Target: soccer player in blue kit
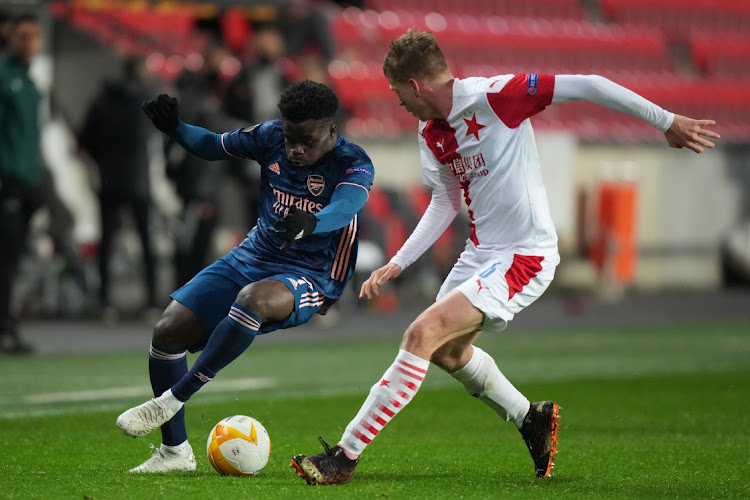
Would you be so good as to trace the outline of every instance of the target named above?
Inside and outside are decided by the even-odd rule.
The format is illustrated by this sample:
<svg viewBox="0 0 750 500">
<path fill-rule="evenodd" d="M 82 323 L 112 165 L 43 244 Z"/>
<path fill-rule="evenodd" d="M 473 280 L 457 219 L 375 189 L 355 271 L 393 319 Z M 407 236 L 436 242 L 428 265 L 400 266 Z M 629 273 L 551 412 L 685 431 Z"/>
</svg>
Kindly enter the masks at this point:
<svg viewBox="0 0 750 500">
<path fill-rule="evenodd" d="M 373 164 L 363 149 L 338 135 L 334 118 L 339 102 L 331 88 L 308 80 L 294 83 L 281 95 L 278 105 L 282 118 L 221 134 L 180 122 L 177 99 L 164 94 L 143 104 L 143 110 L 156 127 L 180 143 L 188 152 L 212 161 L 230 157 L 251 158 L 261 165 L 261 190 L 258 223 L 238 246 L 196 275 L 191 281 L 170 295 L 172 300 L 155 326 L 149 351 L 149 374 L 155 398 L 121 413 L 116 424 L 128 436 L 141 437 L 161 426 L 162 442 L 149 459 L 129 472 L 141 473 L 196 470 L 195 458 L 187 437 L 183 404 L 223 368 L 243 353 L 258 335 L 304 324 L 316 313 L 325 313 L 339 298 L 352 275 L 356 261 L 359 230 L 359 213 L 368 197 L 374 174 Z M 203 351 L 188 371 L 186 351 Z"/>
</svg>

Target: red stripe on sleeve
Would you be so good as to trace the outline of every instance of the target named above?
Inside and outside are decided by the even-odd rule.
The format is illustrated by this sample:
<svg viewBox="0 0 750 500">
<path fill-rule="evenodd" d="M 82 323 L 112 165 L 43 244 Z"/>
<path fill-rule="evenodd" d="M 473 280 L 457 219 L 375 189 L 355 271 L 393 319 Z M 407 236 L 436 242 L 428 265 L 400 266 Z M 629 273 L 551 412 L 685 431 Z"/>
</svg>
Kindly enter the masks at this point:
<svg viewBox="0 0 750 500">
<path fill-rule="evenodd" d="M 486 94 L 491 107 L 500 120 L 509 128 L 516 128 L 526 119 L 540 112 L 552 102 L 554 87 L 555 75 L 538 74 L 535 86 L 529 86 L 529 75 L 521 74 L 513 77 L 499 92 Z"/>
</svg>

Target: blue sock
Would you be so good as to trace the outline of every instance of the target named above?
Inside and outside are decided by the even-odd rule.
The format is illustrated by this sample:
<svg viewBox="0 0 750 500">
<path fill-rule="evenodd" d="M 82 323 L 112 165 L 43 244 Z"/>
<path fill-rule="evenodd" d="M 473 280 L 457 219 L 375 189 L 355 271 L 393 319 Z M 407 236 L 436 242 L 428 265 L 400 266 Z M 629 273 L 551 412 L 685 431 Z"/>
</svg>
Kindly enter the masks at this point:
<svg viewBox="0 0 750 500">
<path fill-rule="evenodd" d="M 213 331 L 206 346 L 187 374 L 172 386 L 172 394 L 179 400 L 185 402 L 206 383 L 213 379 L 216 373 L 242 354 L 253 341 L 261 325 L 260 318 L 248 310 L 234 302 L 231 308 L 228 317 L 223 319 Z"/>
<path fill-rule="evenodd" d="M 186 355 L 186 351 L 174 351 L 157 346 L 152 343 L 149 350 L 149 372 L 153 392 L 155 396 L 159 396 L 179 380 L 184 377 L 188 370 Z M 185 412 L 184 406 L 171 420 L 161 426 L 162 442 L 166 445 L 172 446 L 179 445 L 187 439 L 187 435 L 184 416 Z"/>
</svg>

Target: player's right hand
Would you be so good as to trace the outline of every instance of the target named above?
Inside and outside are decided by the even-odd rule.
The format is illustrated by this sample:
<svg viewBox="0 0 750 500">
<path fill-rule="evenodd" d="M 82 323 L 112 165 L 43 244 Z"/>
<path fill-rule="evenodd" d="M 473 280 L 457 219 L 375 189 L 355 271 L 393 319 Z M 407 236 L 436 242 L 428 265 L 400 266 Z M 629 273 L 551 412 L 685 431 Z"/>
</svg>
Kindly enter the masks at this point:
<svg viewBox="0 0 750 500">
<path fill-rule="evenodd" d="M 179 120 L 179 107 L 177 99 L 166 94 L 160 94 L 157 98 L 152 100 L 143 102 L 142 109 L 146 115 L 160 131 L 167 133 L 173 130 L 177 127 Z"/>
<path fill-rule="evenodd" d="M 704 127 L 716 125 L 714 120 L 697 120 L 681 115 L 675 114 L 673 122 L 669 129 L 665 133 L 665 137 L 670 147 L 677 148 L 687 147 L 697 153 L 702 153 L 705 148 L 714 148 L 715 144 L 709 139 L 720 139 L 720 134 Z"/>
<path fill-rule="evenodd" d="M 389 262 L 388 264 L 372 272 L 371 276 L 363 283 L 360 291 L 359 298 L 366 297 L 371 300 L 373 292 L 377 297 L 379 294 L 379 286 L 384 284 L 392 279 L 397 278 L 402 273 L 403 269 L 395 263 Z"/>
</svg>

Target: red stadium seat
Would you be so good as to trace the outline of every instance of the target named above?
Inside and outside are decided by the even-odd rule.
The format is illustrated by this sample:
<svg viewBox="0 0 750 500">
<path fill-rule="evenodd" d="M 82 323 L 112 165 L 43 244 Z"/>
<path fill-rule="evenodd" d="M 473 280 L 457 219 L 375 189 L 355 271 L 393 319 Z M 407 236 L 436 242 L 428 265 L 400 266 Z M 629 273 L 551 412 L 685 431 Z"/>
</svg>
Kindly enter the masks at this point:
<svg viewBox="0 0 750 500">
<path fill-rule="evenodd" d="M 611 20 L 624 25 L 652 26 L 661 29 L 671 38 L 684 41 L 696 32 L 702 32 L 746 34 L 750 31 L 750 2 L 744 1 L 688 0 L 660 0 L 656 2 L 649 0 L 602 0 L 601 7 Z"/>
<path fill-rule="evenodd" d="M 394 124 L 408 132 L 415 130 L 417 121 L 398 107 L 398 103 L 382 73 L 382 56 L 390 39 L 412 26 L 427 29 L 432 22 L 437 37 L 455 74 L 459 76 L 491 76 L 496 74 L 537 72 L 556 73 L 595 73 L 614 78 L 631 77 L 639 75 L 657 78 L 678 76 L 676 65 L 669 52 L 665 38 L 658 30 L 640 27 L 624 28 L 614 25 L 601 25 L 577 21 L 505 18 L 496 16 L 476 16 L 459 13 L 432 14 L 422 11 L 393 11 L 379 12 L 348 8 L 332 18 L 332 25 L 340 47 L 341 58 L 330 65 L 330 74 L 342 101 L 352 110 L 354 121 L 350 130 L 367 135 L 380 128 L 386 136 L 399 132 L 391 130 Z M 405 2 L 402 6 L 413 6 L 415 2 Z"/>
<path fill-rule="evenodd" d="M 689 42 L 691 57 L 697 67 L 712 77 L 720 77 L 724 75 L 733 75 L 737 77 L 750 77 L 750 40 L 747 36 L 733 35 L 723 35 L 703 33 L 692 36 Z"/>
<path fill-rule="evenodd" d="M 501 2 L 489 0 L 371 0 L 367 2 L 367 7 L 380 12 L 385 11 L 409 10 L 413 11 L 434 12 L 445 14 L 464 14 L 472 16 L 493 16 L 530 17 L 549 19 L 572 19 L 579 20 L 585 17 L 581 3 L 577 0 L 536 0 L 532 2 Z"/>
<path fill-rule="evenodd" d="M 617 26 L 574 21 L 547 21 L 536 19 L 511 19 L 494 16 L 482 17 L 455 14 L 442 16 L 441 29 L 434 31 L 452 66 L 461 65 L 518 68 L 529 71 L 554 65 L 571 72 L 614 70 L 667 73 L 676 71 L 675 64 L 668 51 L 665 37 L 656 30 L 645 28 L 621 28 Z M 390 39 L 413 25 L 423 29 L 434 23 L 429 13 L 403 12 L 380 13 L 350 8 L 333 17 L 334 32 L 343 50 L 353 51 L 366 60 L 370 58 L 379 62 Z M 496 74 L 499 70 L 489 70 Z"/>
</svg>

